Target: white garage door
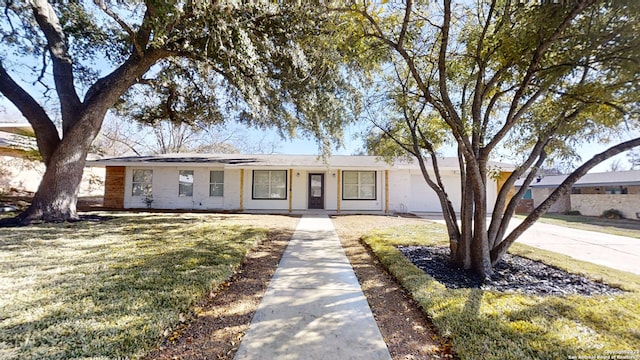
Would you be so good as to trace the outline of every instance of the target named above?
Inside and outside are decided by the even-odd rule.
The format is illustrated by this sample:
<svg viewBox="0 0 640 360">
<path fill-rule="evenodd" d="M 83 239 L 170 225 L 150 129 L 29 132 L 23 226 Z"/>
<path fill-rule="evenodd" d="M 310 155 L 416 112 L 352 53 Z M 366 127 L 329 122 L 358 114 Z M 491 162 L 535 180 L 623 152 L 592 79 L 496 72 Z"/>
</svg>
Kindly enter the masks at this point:
<svg viewBox="0 0 640 360">
<path fill-rule="evenodd" d="M 435 192 L 428 185 L 420 173 L 420 175 L 411 175 L 411 199 L 409 207 L 409 211 L 420 212 L 442 212 L 441 206 L 438 198 Z M 459 211 L 460 198 L 459 177 L 455 176 L 444 176 L 443 181 L 447 190 L 449 197 L 452 202 L 455 210 Z"/>
</svg>

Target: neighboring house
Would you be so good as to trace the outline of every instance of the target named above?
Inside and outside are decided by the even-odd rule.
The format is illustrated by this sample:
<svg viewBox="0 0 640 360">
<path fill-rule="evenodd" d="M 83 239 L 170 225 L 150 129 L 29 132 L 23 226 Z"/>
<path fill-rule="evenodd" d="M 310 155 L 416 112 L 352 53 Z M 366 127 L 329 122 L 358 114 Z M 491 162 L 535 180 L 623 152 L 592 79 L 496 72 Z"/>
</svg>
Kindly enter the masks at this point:
<svg viewBox="0 0 640 360">
<path fill-rule="evenodd" d="M 418 212 L 441 212 L 440 204 L 434 191 L 428 187 L 417 164 L 404 162 L 389 164 L 373 156 L 333 156 L 324 160 L 313 155 L 266 155 L 175 154 L 150 156 L 110 158 L 89 162 L 88 166 L 105 166 L 106 172 L 104 206 L 108 208 L 137 208 L 176 209 L 245 211 L 263 210 L 286 211 L 300 211 L 310 209 L 324 209 L 329 211 Z M 439 159 L 443 179 L 449 190 L 450 199 L 458 209 L 460 204 L 460 175 L 457 158 Z M 498 190 L 498 182 L 489 179 L 488 194 L 491 206 Z M 512 165 L 492 163 L 492 167 L 503 169 L 502 179 L 512 170 Z"/>
<path fill-rule="evenodd" d="M 0 193 L 7 194 L 24 193 L 22 192 L 32 193 L 36 192 L 43 176 L 45 169 L 40 157 L 35 138 L 35 134 L 30 124 L 21 123 L 0 123 Z M 84 172 L 79 196 L 96 196 L 103 194 L 104 169 L 90 169 Z"/>
<path fill-rule="evenodd" d="M 585 175 L 574 184 L 570 193 L 562 197 L 550 208 L 548 212 L 559 213 L 570 211 L 579 211 L 582 215 L 593 216 L 600 216 L 605 210 L 614 209 L 620 211 L 626 218 L 636 218 L 640 212 L 640 169 L 630 171 L 623 171 L 600 173 L 589 173 Z M 565 180 L 568 175 L 541 176 L 532 183 L 520 202 L 519 212 L 524 213 L 529 212 L 541 203 Z M 516 188 L 520 184 L 516 183 Z"/>
</svg>

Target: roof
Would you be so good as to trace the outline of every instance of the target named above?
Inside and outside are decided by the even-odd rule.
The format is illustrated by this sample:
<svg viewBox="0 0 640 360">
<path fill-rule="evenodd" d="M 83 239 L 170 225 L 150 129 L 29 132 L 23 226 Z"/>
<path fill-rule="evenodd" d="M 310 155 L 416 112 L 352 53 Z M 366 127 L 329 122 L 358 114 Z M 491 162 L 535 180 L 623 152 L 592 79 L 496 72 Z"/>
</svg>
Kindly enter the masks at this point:
<svg viewBox="0 0 640 360">
<path fill-rule="evenodd" d="M 28 156 L 33 151 L 37 149 L 37 146 L 33 130 L 29 124 L 0 123 L 0 156 L 6 156 L 21 157 Z"/>
<path fill-rule="evenodd" d="M 0 123 L 0 132 L 6 132 L 14 134 L 32 137 L 35 137 L 35 133 L 31 125 L 27 123 L 21 123 L 23 124 L 15 123 Z"/>
<path fill-rule="evenodd" d="M 629 171 L 622 171 L 598 173 L 587 173 L 574 184 L 573 187 L 607 186 L 608 185 L 613 186 L 640 185 L 640 170 L 631 170 Z M 544 176 L 537 182 L 534 180 L 530 186 L 531 188 L 556 187 L 562 183 L 569 175 L 556 175 L 554 176 Z M 524 180 L 519 180 L 516 184 L 516 186 L 520 186 Z"/>
<path fill-rule="evenodd" d="M 324 158 L 314 155 L 256 154 L 251 155 L 245 154 L 163 154 L 161 155 L 121 157 L 100 159 L 86 162 L 88 166 L 176 166 L 181 164 L 196 167 L 204 167 L 216 164 L 226 167 L 279 167 L 302 168 L 348 168 L 417 169 L 418 165 L 416 161 L 396 160 L 392 165 L 377 156 L 360 156 L 336 155 Z M 439 158 L 439 166 L 443 169 L 458 169 L 458 158 Z M 508 171 L 513 169 L 513 165 L 504 163 L 490 162 L 490 166 L 497 167 Z"/>
</svg>

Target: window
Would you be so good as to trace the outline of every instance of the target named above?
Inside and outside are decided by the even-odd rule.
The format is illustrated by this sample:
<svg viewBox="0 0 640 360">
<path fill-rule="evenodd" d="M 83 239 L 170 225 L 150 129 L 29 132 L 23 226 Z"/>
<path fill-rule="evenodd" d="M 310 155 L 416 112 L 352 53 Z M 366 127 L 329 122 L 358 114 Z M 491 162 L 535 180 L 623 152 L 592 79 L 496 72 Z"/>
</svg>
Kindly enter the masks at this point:
<svg viewBox="0 0 640 360">
<path fill-rule="evenodd" d="M 287 170 L 281 170 L 275 171 L 267 170 L 253 170 L 253 199 L 286 199 L 287 197 L 286 193 L 287 181 Z"/>
<path fill-rule="evenodd" d="M 527 189 L 524 195 L 523 194 L 523 199 L 532 199 L 532 191 L 531 189 Z"/>
<path fill-rule="evenodd" d="M 192 197 L 193 195 L 194 174 L 194 170 L 179 170 L 179 187 L 178 191 L 179 193 L 179 197 Z"/>
<path fill-rule="evenodd" d="M 224 196 L 224 171 L 210 171 L 210 177 L 209 188 L 210 186 L 209 196 L 214 196 L 219 197 Z"/>
<path fill-rule="evenodd" d="M 627 194 L 628 192 L 627 188 L 622 186 L 618 186 L 620 187 L 606 187 L 605 189 L 605 193 L 608 194 Z"/>
<path fill-rule="evenodd" d="M 343 200 L 376 200 L 376 171 L 343 171 Z"/>
<path fill-rule="evenodd" d="M 132 194 L 134 196 L 152 196 L 152 186 L 153 170 L 133 169 Z"/>
</svg>

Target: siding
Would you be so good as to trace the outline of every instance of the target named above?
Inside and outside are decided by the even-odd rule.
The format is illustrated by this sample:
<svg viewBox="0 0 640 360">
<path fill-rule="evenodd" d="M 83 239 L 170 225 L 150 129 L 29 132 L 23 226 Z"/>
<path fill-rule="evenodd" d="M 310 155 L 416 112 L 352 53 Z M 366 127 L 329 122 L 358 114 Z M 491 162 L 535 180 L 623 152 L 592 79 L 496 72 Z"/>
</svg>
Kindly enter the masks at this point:
<svg viewBox="0 0 640 360">
<path fill-rule="evenodd" d="M 224 197 L 209 196 L 209 172 L 213 170 L 222 172 L 223 168 L 201 168 L 179 167 L 132 167 L 126 169 L 126 175 L 124 193 L 125 208 L 144 208 L 145 206 L 142 196 L 133 196 L 131 192 L 133 169 L 149 169 L 153 170 L 152 188 L 153 198 L 152 208 L 169 209 L 214 210 L 222 210 L 237 209 L 239 205 L 239 185 L 239 171 L 225 171 L 224 190 Z M 193 197 L 178 197 L 178 179 L 180 170 L 194 170 L 194 178 Z"/>
<path fill-rule="evenodd" d="M 426 212 L 442 212 L 442 208 L 438 197 L 435 191 L 428 185 L 421 172 L 417 170 L 411 173 L 410 199 L 408 203 L 409 211 Z M 455 210 L 460 212 L 461 200 L 460 175 L 455 172 L 441 172 L 442 180 L 449 198 Z M 431 174 L 433 179 L 434 174 Z"/>
<path fill-rule="evenodd" d="M 118 166 L 116 167 L 106 167 L 106 172 L 104 192 L 104 201 L 103 206 L 107 208 L 121 209 L 124 208 L 124 200 L 126 176 L 126 168 L 123 166 Z"/>
<path fill-rule="evenodd" d="M 427 184 L 419 170 L 401 169 L 388 169 L 388 184 L 385 170 L 363 169 L 337 169 L 317 168 L 303 169 L 274 167 L 234 168 L 190 166 L 186 164 L 177 166 L 108 167 L 108 186 L 105 192 L 105 204 L 127 208 L 142 208 L 146 207 L 142 196 L 132 196 L 132 178 L 134 169 L 146 169 L 153 170 L 152 188 L 153 198 L 152 208 L 163 209 L 208 210 L 268 210 L 287 211 L 306 210 L 308 206 L 308 182 L 310 173 L 324 173 L 325 210 L 333 211 L 385 211 L 387 207 L 390 212 L 441 212 L 440 203 L 436 194 Z M 253 170 L 287 170 L 287 200 L 252 199 L 253 177 Z M 353 171 L 376 171 L 376 200 L 346 200 L 342 198 L 342 174 L 344 170 Z M 459 211 L 461 199 L 459 171 L 442 171 L 443 181 L 447 187 L 449 197 L 455 209 Z M 180 170 L 193 170 L 194 177 L 193 196 L 187 197 L 178 197 L 178 179 Z M 224 197 L 209 197 L 209 174 L 211 170 L 224 171 Z M 487 193 L 489 205 L 493 203 L 496 191 L 496 183 L 488 180 Z M 241 175 L 244 171 L 244 179 L 241 185 Z"/>
</svg>

